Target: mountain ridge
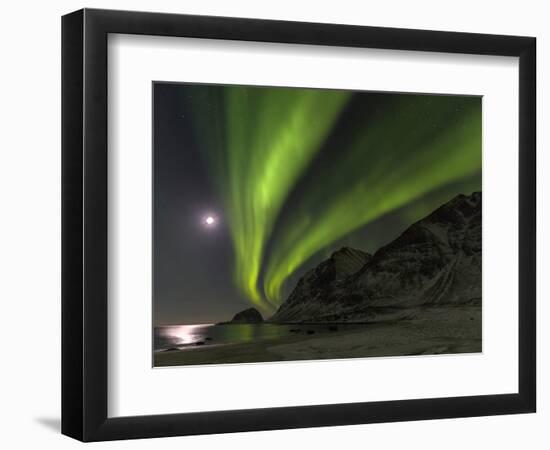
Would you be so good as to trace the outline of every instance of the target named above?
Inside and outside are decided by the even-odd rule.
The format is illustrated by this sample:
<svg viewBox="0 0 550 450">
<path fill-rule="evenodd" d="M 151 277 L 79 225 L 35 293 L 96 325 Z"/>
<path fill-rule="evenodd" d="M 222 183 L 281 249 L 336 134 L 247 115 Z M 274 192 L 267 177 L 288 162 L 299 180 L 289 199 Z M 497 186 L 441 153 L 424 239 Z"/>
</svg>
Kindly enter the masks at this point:
<svg viewBox="0 0 550 450">
<path fill-rule="evenodd" d="M 429 306 L 481 305 L 481 192 L 475 192 L 468 196 L 460 194 L 410 226 L 394 240 L 379 249 L 372 255 L 356 249 L 345 247 L 335 252 L 327 259 L 301 277 L 296 286 L 287 299 L 268 321 L 273 322 L 357 322 L 399 319 L 409 314 L 412 309 Z"/>
</svg>

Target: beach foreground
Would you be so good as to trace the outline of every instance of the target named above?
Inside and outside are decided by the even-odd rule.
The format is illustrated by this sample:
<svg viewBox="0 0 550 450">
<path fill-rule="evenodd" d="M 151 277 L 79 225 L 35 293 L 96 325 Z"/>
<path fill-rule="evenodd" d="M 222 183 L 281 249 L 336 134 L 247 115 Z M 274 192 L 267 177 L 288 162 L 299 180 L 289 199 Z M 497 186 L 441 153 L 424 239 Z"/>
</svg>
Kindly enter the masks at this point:
<svg viewBox="0 0 550 450">
<path fill-rule="evenodd" d="M 320 335 L 295 332 L 283 337 L 261 339 L 254 342 L 222 345 L 213 344 L 179 350 L 154 352 L 154 367 L 236 363 L 354 358 L 394 356 L 473 353 L 482 352 L 481 337 L 481 305 L 466 306 L 422 307 L 403 311 L 404 319 L 363 324 L 355 328 L 348 328 Z M 300 330 L 300 325 L 296 323 L 296 329 Z"/>
</svg>

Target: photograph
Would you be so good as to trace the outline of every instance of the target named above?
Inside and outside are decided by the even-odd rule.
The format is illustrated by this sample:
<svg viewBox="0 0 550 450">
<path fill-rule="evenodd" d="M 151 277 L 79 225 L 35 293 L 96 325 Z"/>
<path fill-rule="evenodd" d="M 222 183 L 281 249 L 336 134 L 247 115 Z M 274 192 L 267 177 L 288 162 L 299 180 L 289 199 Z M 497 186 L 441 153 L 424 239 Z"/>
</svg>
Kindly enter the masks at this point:
<svg viewBox="0 0 550 450">
<path fill-rule="evenodd" d="M 341 446 L 415 450 L 550 449 L 550 389 L 540 389 L 550 370 L 550 308 L 543 303 L 550 293 L 550 183 L 543 177 L 550 168 L 550 126 L 541 126 L 540 112 L 550 101 L 550 59 L 550 27 L 544 1 L 459 3 L 453 8 L 435 0 L 374 2 L 320 2 L 228 0 L 159 1 L 125 0 L 74 2 L 6 2 L 2 27 L 3 84 L 2 244 L 3 356 L 0 448 L 74 450 L 89 442 L 93 449 L 300 450 L 332 450 Z"/>
<path fill-rule="evenodd" d="M 154 367 L 450 354 L 482 353 L 482 96 L 363 91 L 293 87 L 200 84 L 156 80 L 152 82 L 153 176 L 153 313 L 152 334 Z"/>
</svg>

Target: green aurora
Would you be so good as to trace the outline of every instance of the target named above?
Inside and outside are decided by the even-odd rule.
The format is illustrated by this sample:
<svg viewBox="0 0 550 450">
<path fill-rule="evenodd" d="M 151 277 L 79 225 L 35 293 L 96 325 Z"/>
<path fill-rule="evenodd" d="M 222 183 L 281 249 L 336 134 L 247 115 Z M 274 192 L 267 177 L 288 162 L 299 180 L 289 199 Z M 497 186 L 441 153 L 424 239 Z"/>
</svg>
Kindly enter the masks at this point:
<svg viewBox="0 0 550 450">
<path fill-rule="evenodd" d="M 381 216 L 447 184 L 478 172 L 481 166 L 481 110 L 476 104 L 476 99 L 459 97 L 452 98 L 440 96 L 402 96 L 387 110 L 361 130 L 338 163 L 330 171 L 347 174 L 344 180 L 325 174 L 318 175 L 324 182 L 305 190 L 299 206 L 274 245 L 274 251 L 268 263 L 264 283 L 265 293 L 269 299 L 280 302 L 282 284 L 293 272 L 317 252 L 358 228 L 365 225 Z"/>
<path fill-rule="evenodd" d="M 283 88 L 272 89 L 231 86 L 221 88 L 196 86 L 196 90 L 204 90 L 194 98 L 203 104 L 199 108 L 210 107 L 209 121 L 214 117 L 214 130 L 209 147 L 209 160 L 215 172 L 215 177 L 224 202 L 235 253 L 235 283 L 244 295 L 264 311 L 272 310 L 258 290 L 258 283 L 265 246 L 278 213 L 288 194 L 302 173 L 307 167 L 329 133 L 350 95 L 349 92 Z"/>
<path fill-rule="evenodd" d="M 213 181 L 222 198 L 233 245 L 235 261 L 234 283 L 244 296 L 265 313 L 271 313 L 283 300 L 283 288 L 289 277 L 316 255 L 327 250 L 347 235 L 391 212 L 411 206 L 405 213 L 417 218 L 436 207 L 456 193 L 457 184 L 463 189 L 472 184 L 472 178 L 479 179 L 481 167 L 481 101 L 479 97 L 399 94 L 377 94 L 313 89 L 194 85 L 187 87 L 193 99 L 197 139 L 204 146 Z"/>
</svg>

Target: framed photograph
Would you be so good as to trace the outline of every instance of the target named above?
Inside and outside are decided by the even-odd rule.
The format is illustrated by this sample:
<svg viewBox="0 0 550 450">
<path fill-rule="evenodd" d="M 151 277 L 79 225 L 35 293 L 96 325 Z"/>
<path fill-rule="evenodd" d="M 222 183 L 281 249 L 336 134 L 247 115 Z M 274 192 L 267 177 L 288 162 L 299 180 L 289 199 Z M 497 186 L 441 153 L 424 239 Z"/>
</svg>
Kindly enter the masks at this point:
<svg viewBox="0 0 550 450">
<path fill-rule="evenodd" d="M 309 23 L 84 9 L 62 17 L 62 174 L 63 178 L 62 433 L 83 441 L 93 441 L 536 412 L 535 238 L 536 38 Z"/>
</svg>

